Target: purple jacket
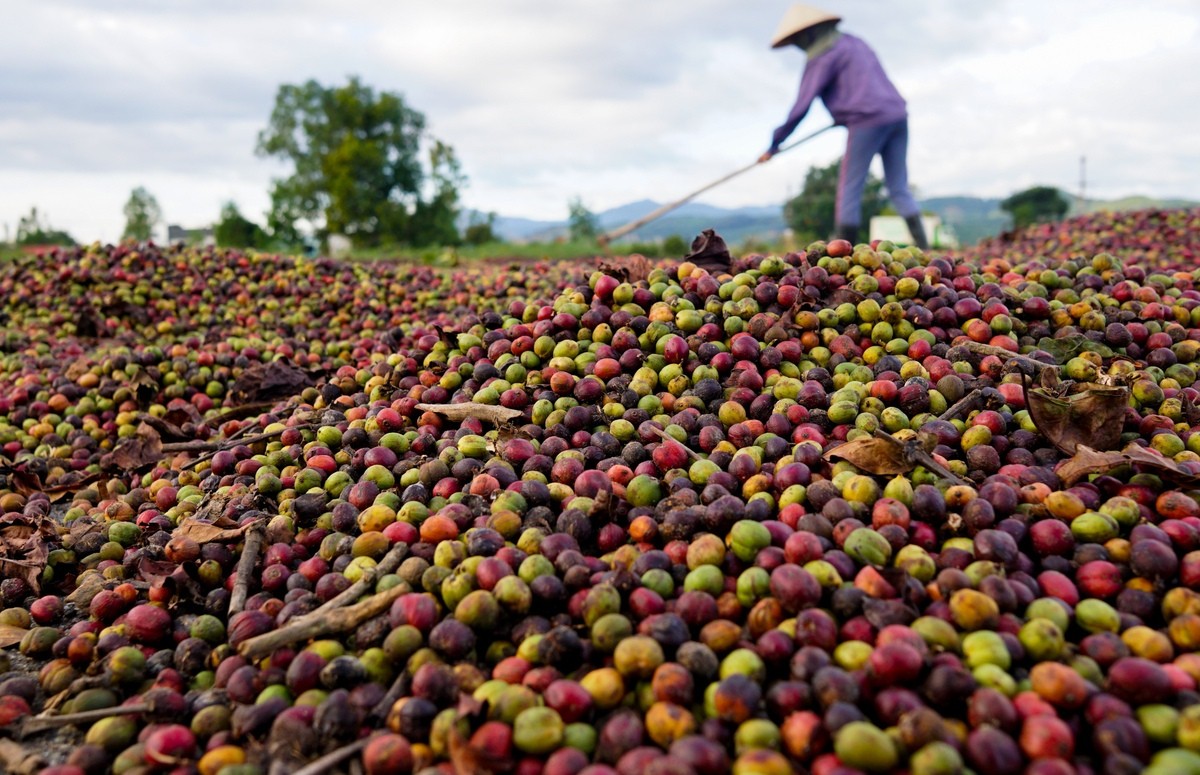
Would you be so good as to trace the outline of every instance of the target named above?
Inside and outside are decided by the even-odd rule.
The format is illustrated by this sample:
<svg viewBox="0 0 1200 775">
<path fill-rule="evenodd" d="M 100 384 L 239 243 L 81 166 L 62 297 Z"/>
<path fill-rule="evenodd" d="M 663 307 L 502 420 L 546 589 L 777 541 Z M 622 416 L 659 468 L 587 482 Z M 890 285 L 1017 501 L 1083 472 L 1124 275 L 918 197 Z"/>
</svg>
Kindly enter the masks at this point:
<svg viewBox="0 0 1200 775">
<path fill-rule="evenodd" d="M 775 130 L 770 150 L 774 153 L 800 123 L 808 111 L 814 99 L 819 97 L 838 125 L 853 127 L 877 126 L 902 120 L 907 117 L 905 101 L 888 78 L 873 50 L 863 40 L 843 32 L 832 47 L 807 62 L 802 78 L 798 97 L 785 122 Z"/>
</svg>

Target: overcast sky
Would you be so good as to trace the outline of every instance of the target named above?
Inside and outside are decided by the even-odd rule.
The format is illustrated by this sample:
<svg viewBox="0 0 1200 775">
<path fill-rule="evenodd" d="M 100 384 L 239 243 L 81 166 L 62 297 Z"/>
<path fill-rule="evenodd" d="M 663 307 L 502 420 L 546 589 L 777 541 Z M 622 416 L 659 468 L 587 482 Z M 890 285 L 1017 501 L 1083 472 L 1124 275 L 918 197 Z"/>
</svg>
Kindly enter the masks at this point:
<svg viewBox="0 0 1200 775">
<path fill-rule="evenodd" d="M 268 182 L 286 169 L 254 155 L 256 135 L 266 124 L 278 85 L 313 79 L 335 86 L 354 73 L 378 90 L 396 91 L 427 117 L 429 133 L 455 147 L 470 184 L 462 195 L 466 206 L 513 216 L 562 220 L 574 195 L 595 212 L 642 198 L 670 201 L 756 158 L 792 104 L 805 58 L 799 50 L 773 51 L 766 44 L 789 0 L 363 0 L 355 3 L 289 0 L 8 0 L 0 56 L 0 230 L 34 207 L 82 241 L 118 239 L 124 223 L 122 207 L 133 187 L 143 184 L 159 199 L 167 222 L 195 226 L 211 223 L 227 199 L 255 220 L 269 207 Z M 1200 196 L 1200 5 L 1195 0 L 1095 1 L 832 0 L 823 5 L 845 17 L 841 28 L 870 42 L 907 101 L 910 114 L 910 177 L 921 195 L 1003 196 L 1038 182 L 1078 191 L 1080 157 L 1086 155 L 1089 196 Z M 778 204 L 798 189 L 807 168 L 839 157 L 845 138 L 839 129 L 710 192 L 700 200 L 724 206 Z M 830 121 L 818 106 L 797 131 L 796 138 Z"/>
</svg>

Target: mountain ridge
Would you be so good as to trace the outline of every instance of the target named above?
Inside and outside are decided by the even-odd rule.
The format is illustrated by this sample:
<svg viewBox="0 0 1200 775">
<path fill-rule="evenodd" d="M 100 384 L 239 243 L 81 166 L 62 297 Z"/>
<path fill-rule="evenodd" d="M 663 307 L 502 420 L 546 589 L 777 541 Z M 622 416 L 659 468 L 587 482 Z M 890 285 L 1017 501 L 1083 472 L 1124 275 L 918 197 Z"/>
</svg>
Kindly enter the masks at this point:
<svg viewBox="0 0 1200 775">
<path fill-rule="evenodd" d="M 732 244 L 754 239 L 769 241 L 779 238 L 787 228 L 783 215 L 783 205 L 756 205 L 728 208 L 701 202 L 689 202 L 627 235 L 622 242 L 654 242 L 676 234 L 688 241 L 705 228 L 713 228 Z M 1010 227 L 1010 217 L 1000 208 L 1002 198 L 953 195 L 926 198 L 918 201 L 924 212 L 935 214 L 952 227 L 964 246 L 999 233 Z M 543 220 L 496 214 L 493 229 L 502 240 L 513 242 L 550 242 L 567 236 L 567 220 Z M 1091 199 L 1084 201 L 1082 208 L 1072 196 L 1069 215 L 1104 210 L 1120 211 L 1160 207 L 1169 209 L 1200 206 L 1200 202 L 1176 197 L 1159 198 L 1141 195 L 1132 195 L 1111 200 Z M 600 229 L 608 231 L 645 216 L 663 205 L 653 200 L 640 199 L 595 213 Z M 464 222 L 486 216 L 482 211 L 468 210 L 461 215 Z"/>
</svg>

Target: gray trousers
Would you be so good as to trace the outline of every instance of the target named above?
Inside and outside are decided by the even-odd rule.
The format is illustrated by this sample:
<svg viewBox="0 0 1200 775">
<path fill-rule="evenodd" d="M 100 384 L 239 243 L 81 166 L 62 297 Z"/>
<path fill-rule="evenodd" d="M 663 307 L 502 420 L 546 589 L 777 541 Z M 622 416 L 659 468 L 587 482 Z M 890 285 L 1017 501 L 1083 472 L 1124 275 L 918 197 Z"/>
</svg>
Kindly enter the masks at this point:
<svg viewBox="0 0 1200 775">
<path fill-rule="evenodd" d="M 836 206 L 836 223 L 840 225 L 862 226 L 861 203 L 871 163 L 876 154 L 882 158 L 888 195 L 897 212 L 905 218 L 920 215 L 920 210 L 909 189 L 906 158 L 908 139 L 908 123 L 906 119 L 897 122 L 875 126 L 849 128 L 846 149 L 840 168 Z"/>
</svg>

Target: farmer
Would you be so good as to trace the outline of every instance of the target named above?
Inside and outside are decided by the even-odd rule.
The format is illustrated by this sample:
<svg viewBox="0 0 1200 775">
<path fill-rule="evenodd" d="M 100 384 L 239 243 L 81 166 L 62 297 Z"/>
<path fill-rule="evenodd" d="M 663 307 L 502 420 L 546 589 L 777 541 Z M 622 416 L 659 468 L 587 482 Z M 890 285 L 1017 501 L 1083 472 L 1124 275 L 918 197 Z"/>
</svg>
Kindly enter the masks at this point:
<svg viewBox="0 0 1200 775">
<path fill-rule="evenodd" d="M 807 59 L 797 98 L 785 122 L 775 130 L 770 148 L 758 158 L 760 163 L 768 161 L 804 118 L 814 99 L 819 97 L 837 124 L 848 127 L 846 151 L 841 162 L 835 211 L 837 236 L 858 243 L 862 224 L 861 202 L 871 162 L 877 154 L 882 157 L 888 194 L 897 211 L 905 218 L 915 244 L 923 249 L 929 248 L 918 206 L 908 188 L 907 165 L 908 124 L 905 102 L 887 76 L 875 54 L 863 40 L 836 29 L 841 17 L 799 2 L 788 10 L 772 40 L 773 49 L 794 45 L 806 51 Z"/>
</svg>

